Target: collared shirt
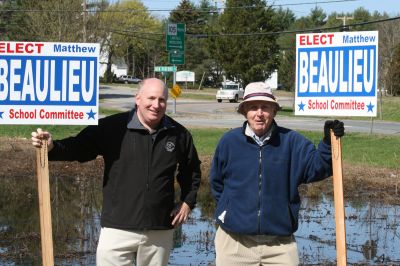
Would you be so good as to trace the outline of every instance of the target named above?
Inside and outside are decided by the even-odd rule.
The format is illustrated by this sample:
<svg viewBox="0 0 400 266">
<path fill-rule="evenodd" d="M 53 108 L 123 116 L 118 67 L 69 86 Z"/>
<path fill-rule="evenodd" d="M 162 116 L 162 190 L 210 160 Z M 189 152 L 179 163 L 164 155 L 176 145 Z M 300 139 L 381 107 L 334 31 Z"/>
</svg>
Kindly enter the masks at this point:
<svg viewBox="0 0 400 266">
<path fill-rule="evenodd" d="M 260 136 L 257 136 L 249 125 L 248 123 L 247 123 L 245 131 L 245 135 L 246 135 L 254 139 L 254 140 L 259 146 L 263 146 L 270 138 L 272 133 L 272 127 L 263 135 L 259 137 Z"/>
<path fill-rule="evenodd" d="M 140 121 L 137 114 L 137 113 L 136 109 L 131 119 L 128 124 L 128 128 L 133 129 L 145 130 L 149 132 L 152 137 L 153 142 L 154 141 L 161 128 L 165 127 L 164 126 L 164 116 L 162 119 L 156 129 L 152 129 L 150 130 L 145 127 Z"/>
</svg>

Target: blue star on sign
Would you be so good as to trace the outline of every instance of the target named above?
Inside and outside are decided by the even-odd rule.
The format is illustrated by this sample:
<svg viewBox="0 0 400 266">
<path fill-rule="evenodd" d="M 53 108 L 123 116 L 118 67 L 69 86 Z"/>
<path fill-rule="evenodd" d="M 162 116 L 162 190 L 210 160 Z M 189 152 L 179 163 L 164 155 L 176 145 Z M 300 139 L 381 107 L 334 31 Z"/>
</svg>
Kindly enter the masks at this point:
<svg viewBox="0 0 400 266">
<path fill-rule="evenodd" d="M 87 113 L 88 117 L 88 120 L 92 118 L 95 119 L 95 116 L 96 112 L 93 112 L 91 108 L 90 112 Z"/>
<path fill-rule="evenodd" d="M 373 112 L 374 105 L 372 105 L 371 101 L 368 106 L 367 104 L 368 111 L 366 112 Z"/>
<path fill-rule="evenodd" d="M 0 112 L 0 118 L 3 119 L 3 116 L 2 116 L 4 112 Z"/>
<path fill-rule="evenodd" d="M 302 100 L 300 104 L 298 104 L 299 107 L 299 111 L 302 111 L 300 110 L 304 111 L 304 106 L 306 105 L 302 103 Z"/>
</svg>

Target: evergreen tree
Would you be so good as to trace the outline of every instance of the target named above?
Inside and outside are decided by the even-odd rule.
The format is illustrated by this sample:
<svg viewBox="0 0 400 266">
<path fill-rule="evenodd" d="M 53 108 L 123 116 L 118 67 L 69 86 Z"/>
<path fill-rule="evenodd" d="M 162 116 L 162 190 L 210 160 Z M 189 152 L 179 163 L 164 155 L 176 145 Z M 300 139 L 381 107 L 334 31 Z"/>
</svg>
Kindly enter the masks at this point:
<svg viewBox="0 0 400 266">
<path fill-rule="evenodd" d="M 278 82 L 284 89 L 289 91 L 295 88 L 292 86 L 294 85 L 293 78 L 295 74 L 295 64 L 292 63 L 296 61 L 295 56 L 296 51 L 295 42 L 295 34 L 282 34 L 279 36 L 278 43 L 280 47 L 279 61 L 278 76 Z M 287 9 L 277 9 L 277 17 L 281 19 L 282 30 L 293 30 L 293 23 L 295 22 L 295 18 L 294 14 L 291 10 Z"/>
<path fill-rule="evenodd" d="M 284 89 L 290 91 L 295 91 L 295 82 L 296 60 L 296 34 L 291 33 L 283 35 L 279 40 L 279 42 L 281 49 L 280 60 L 280 64 L 278 72 L 279 83 L 281 83 Z M 290 29 L 293 30 L 307 30 L 318 29 L 324 27 L 326 23 L 326 15 L 321 8 L 315 7 L 317 8 L 312 9 L 310 13 L 307 17 L 302 17 L 294 21 L 293 18 L 288 25 L 291 24 Z"/>
<path fill-rule="evenodd" d="M 26 26 L 24 19 L 25 12 L 21 12 L 23 8 L 22 1 L 18 0 L 5 0 L 0 5 L 0 34 L 2 41 L 20 41 L 29 40 L 28 36 L 23 33 Z"/>
<path fill-rule="evenodd" d="M 209 56 L 206 44 L 206 40 L 203 38 L 203 34 L 206 30 L 207 25 L 210 21 L 210 15 L 212 11 L 212 7 L 208 0 L 202 0 L 197 8 L 190 0 L 182 0 L 178 6 L 170 12 L 169 22 L 180 23 L 184 23 L 186 28 L 185 49 L 185 64 L 179 68 L 195 72 L 196 81 L 199 81 L 207 70 L 206 66 Z"/>
<path fill-rule="evenodd" d="M 219 31 L 223 37 L 215 38 L 215 57 L 222 66 L 228 79 L 239 80 L 245 85 L 254 81 L 262 81 L 269 77 L 272 72 L 278 67 L 278 56 L 279 48 L 276 41 L 277 35 L 269 33 L 280 31 L 279 21 L 274 10 L 266 5 L 265 1 L 259 0 L 228 0 L 224 11 L 219 18 Z M 234 36 L 229 35 L 233 33 L 239 34 Z"/>
</svg>

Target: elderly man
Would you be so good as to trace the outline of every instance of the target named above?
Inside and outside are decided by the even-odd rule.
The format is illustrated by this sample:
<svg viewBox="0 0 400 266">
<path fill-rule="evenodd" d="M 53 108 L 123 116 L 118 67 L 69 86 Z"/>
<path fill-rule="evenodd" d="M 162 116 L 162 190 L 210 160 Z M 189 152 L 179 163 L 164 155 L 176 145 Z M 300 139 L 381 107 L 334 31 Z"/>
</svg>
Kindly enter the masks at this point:
<svg viewBox="0 0 400 266">
<path fill-rule="evenodd" d="M 247 85 L 245 89 L 244 101 L 240 103 L 238 110 L 247 120 L 241 128 L 232 129 L 221 138 L 214 154 L 210 175 L 211 191 L 217 203 L 215 216 L 218 226 L 215 239 L 216 257 L 216 265 L 242 265 L 298 265 L 299 261 L 296 243 L 293 234 L 298 229 L 298 216 L 300 205 L 300 199 L 298 188 L 299 184 L 319 181 L 332 175 L 331 149 L 330 142 L 330 128 L 338 138 L 344 135 L 344 124 L 338 121 L 326 121 L 324 127 L 324 137 L 316 149 L 314 144 L 298 133 L 292 130 L 278 126 L 274 119 L 280 107 L 270 88 L 264 82 L 255 82 Z"/>
<path fill-rule="evenodd" d="M 167 265 L 172 244 L 174 227 L 186 221 L 191 210 L 195 205 L 201 176 L 199 159 L 190 133 L 181 125 L 165 114 L 168 94 L 165 84 L 160 79 L 150 78 L 141 82 L 136 98 L 136 107 L 130 111 L 110 116 L 99 120 L 99 126 L 88 126 L 76 136 L 53 142 L 51 134 L 40 129 L 32 133 L 32 144 L 36 147 L 41 147 L 43 141 L 47 140 L 50 160 L 85 161 L 94 160 L 99 154 L 103 157 L 105 164 L 103 186 L 103 206 L 101 220 L 101 231 L 97 251 L 97 265 L 131 265 L 135 260 L 137 266 L 160 265 Z M 175 195 L 174 190 L 175 175 L 181 188 L 180 202 L 174 206 Z"/>
</svg>

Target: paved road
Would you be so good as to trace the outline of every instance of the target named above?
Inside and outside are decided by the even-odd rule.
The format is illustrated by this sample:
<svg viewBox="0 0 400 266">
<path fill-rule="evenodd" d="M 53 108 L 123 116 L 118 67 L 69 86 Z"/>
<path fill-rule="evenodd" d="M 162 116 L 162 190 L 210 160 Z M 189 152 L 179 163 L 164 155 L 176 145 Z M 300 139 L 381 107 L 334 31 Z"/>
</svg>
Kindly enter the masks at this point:
<svg viewBox="0 0 400 266">
<path fill-rule="evenodd" d="M 175 119 L 182 124 L 189 127 L 207 127 L 230 128 L 241 126 L 244 121 L 244 117 L 236 113 L 237 103 L 227 103 L 229 102 L 218 103 L 215 101 L 178 99 L 175 104 L 173 100 L 169 98 L 167 112 Z M 113 88 L 105 86 L 101 86 L 100 91 L 100 107 L 122 110 L 127 110 L 131 109 L 134 103 L 134 97 L 136 90 L 129 87 L 118 86 Z M 388 122 L 376 120 L 349 120 L 343 119 L 347 132 L 355 132 L 400 135 L 400 123 L 396 122 Z M 293 129 L 300 130 L 312 130 L 321 131 L 326 118 L 320 117 L 296 117 L 280 116 L 279 111 L 276 120 L 279 125 Z M 280 98 L 281 105 L 291 105 L 290 99 Z"/>
</svg>

